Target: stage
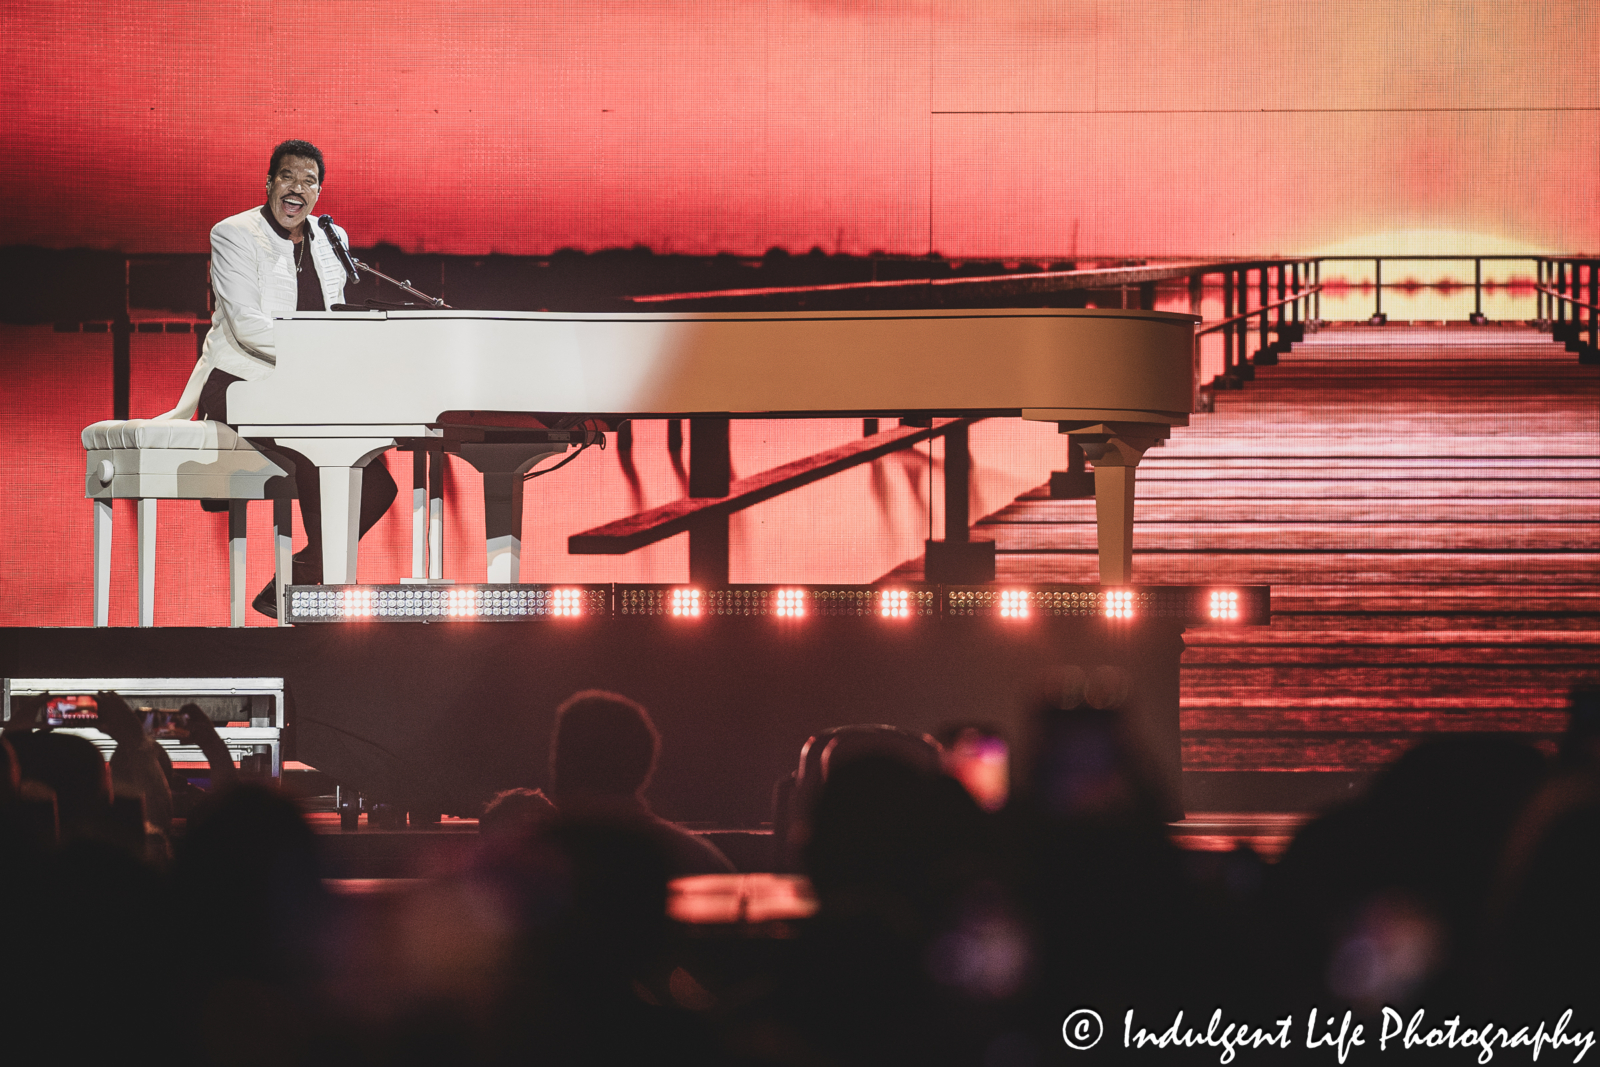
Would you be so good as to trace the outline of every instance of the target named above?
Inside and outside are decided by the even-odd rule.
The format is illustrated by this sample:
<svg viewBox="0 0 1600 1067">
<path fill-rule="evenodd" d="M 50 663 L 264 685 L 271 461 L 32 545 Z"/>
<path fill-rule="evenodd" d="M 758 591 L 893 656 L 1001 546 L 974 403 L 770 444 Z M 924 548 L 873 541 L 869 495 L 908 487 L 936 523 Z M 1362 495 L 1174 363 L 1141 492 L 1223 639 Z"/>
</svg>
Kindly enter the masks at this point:
<svg viewBox="0 0 1600 1067">
<path fill-rule="evenodd" d="M 824 728 L 857 723 L 885 723 L 928 732 L 964 720 L 993 723 L 1012 741 L 1017 775 L 1026 773 L 1031 712 L 1044 700 L 1119 708 L 1176 805 L 1179 792 L 1179 672 L 1184 626 L 1171 619 L 1033 618 L 1017 621 L 994 618 L 675 618 L 622 616 L 517 622 L 365 623 L 261 629 L 187 628 L 13 628 L 0 630 L 0 671 L 7 677 L 283 677 L 287 717 L 285 757 L 310 765 L 371 800 L 410 810 L 473 816 L 498 789 L 543 785 L 555 708 L 576 691 L 598 687 L 622 693 L 646 705 L 662 735 L 662 754 L 648 798 L 662 817 L 706 826 L 750 829 L 770 820 L 773 786 L 795 768 L 805 739 Z"/>
</svg>

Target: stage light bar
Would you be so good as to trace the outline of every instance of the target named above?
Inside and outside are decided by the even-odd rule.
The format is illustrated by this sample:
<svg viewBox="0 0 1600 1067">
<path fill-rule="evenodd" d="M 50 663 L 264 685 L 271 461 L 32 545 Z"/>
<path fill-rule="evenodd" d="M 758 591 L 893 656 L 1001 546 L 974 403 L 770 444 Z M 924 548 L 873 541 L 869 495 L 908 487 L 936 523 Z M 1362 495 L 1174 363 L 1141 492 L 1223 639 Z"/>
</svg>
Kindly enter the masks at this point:
<svg viewBox="0 0 1600 1067">
<path fill-rule="evenodd" d="M 527 620 L 558 617 L 603 616 L 611 614 L 611 591 L 608 585 L 566 586 L 488 584 L 437 586 L 407 585 L 385 586 L 290 586 L 286 591 L 290 623 L 347 622 L 366 620 L 436 622 L 463 619 L 498 621 Z"/>
<path fill-rule="evenodd" d="M 867 616 L 877 614 L 877 590 L 867 586 L 833 586 L 753 585 L 700 588 L 685 586 L 657 585 L 618 585 L 615 599 L 618 615 L 716 616 L 759 617 L 794 620 L 812 617 Z"/>
<path fill-rule="evenodd" d="M 520 621 L 600 616 L 725 617 L 792 621 L 851 617 L 887 620 L 993 618 L 1009 624 L 1056 619 L 1101 619 L 1114 626 L 1138 620 L 1166 620 L 1188 625 L 1259 625 L 1271 621 L 1269 586 L 1191 586 L 1103 587 L 1037 583 L 1012 585 L 926 586 L 729 585 L 703 588 L 689 585 L 500 585 L 290 586 L 288 593 L 290 623 L 483 620 Z"/>
</svg>

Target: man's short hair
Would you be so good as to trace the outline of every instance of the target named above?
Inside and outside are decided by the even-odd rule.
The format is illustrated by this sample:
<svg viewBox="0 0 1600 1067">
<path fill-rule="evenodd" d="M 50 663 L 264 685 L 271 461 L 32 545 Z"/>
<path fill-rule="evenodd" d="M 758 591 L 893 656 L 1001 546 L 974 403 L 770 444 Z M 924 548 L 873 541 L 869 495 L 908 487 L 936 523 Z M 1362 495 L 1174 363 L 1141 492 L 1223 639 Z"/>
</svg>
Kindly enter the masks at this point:
<svg viewBox="0 0 1600 1067">
<path fill-rule="evenodd" d="M 278 144 L 274 150 L 269 164 L 268 177 L 269 182 L 274 179 L 279 168 L 280 163 L 285 156 L 297 156 L 314 160 L 318 169 L 318 185 L 325 183 L 326 171 L 322 152 L 310 142 L 299 139 L 289 139 Z"/>
<path fill-rule="evenodd" d="M 574 695 L 558 708 L 550 755 L 551 784 L 558 802 L 563 794 L 633 795 L 649 783 L 660 748 L 660 737 L 645 707 L 624 696 L 601 690 L 585 690 Z"/>
</svg>

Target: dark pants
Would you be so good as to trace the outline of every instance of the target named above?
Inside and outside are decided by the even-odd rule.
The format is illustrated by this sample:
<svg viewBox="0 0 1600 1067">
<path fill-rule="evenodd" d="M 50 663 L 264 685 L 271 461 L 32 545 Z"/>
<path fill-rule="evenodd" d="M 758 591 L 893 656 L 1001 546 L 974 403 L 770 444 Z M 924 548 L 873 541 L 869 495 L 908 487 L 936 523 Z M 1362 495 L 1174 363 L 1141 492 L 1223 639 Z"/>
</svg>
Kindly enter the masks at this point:
<svg viewBox="0 0 1600 1067">
<path fill-rule="evenodd" d="M 317 466 L 291 450 L 283 449 L 284 453 L 293 460 L 302 521 L 308 542 L 294 557 L 294 584 L 321 583 L 322 539 L 320 503 L 320 478 Z M 379 520 L 395 500 L 398 489 L 381 455 L 367 465 L 363 472 L 359 520 L 359 535 L 364 536 Z M 203 386 L 198 405 L 200 417 L 231 425 L 227 417 L 226 390 L 229 385 L 243 379 L 213 368 Z"/>
</svg>

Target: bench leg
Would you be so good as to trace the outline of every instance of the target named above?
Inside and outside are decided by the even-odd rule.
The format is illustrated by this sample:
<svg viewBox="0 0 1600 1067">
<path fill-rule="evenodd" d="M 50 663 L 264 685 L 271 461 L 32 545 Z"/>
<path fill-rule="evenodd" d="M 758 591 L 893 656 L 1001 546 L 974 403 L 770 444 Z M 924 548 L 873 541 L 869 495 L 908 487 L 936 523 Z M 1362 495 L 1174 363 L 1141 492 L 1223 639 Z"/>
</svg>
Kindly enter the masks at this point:
<svg viewBox="0 0 1600 1067">
<path fill-rule="evenodd" d="M 247 500 L 229 500 L 228 521 L 228 536 L 230 627 L 241 627 L 245 626 L 245 613 L 247 605 Z"/>
<path fill-rule="evenodd" d="M 108 626 L 109 620 L 109 589 L 113 526 L 112 500 L 96 498 L 93 502 L 93 551 L 94 555 L 93 588 L 93 601 L 94 625 L 98 627 Z"/>
<path fill-rule="evenodd" d="M 142 498 L 137 500 L 137 558 L 139 627 L 153 627 L 153 612 L 158 499 L 153 498 Z"/>
<path fill-rule="evenodd" d="M 273 552 L 275 576 L 274 589 L 278 612 L 278 626 L 288 626 L 288 607 L 285 589 L 292 579 L 292 508 L 294 501 L 290 498 L 273 499 Z"/>
</svg>

